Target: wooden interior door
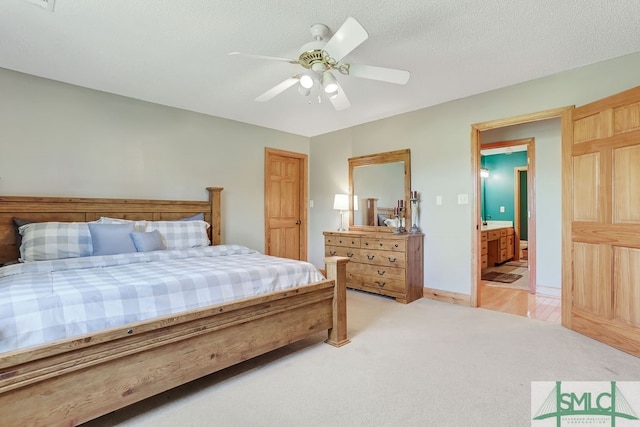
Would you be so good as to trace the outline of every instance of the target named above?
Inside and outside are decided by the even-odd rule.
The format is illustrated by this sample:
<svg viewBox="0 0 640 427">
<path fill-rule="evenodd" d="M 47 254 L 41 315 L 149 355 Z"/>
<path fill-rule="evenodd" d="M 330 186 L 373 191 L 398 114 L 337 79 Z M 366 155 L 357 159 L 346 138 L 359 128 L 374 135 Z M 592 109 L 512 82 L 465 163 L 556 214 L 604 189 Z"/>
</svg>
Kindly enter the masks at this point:
<svg viewBox="0 0 640 427">
<path fill-rule="evenodd" d="M 266 148 L 265 153 L 265 254 L 299 260 L 306 260 L 306 240 L 307 212 L 306 208 L 307 190 L 307 155 Z"/>
<path fill-rule="evenodd" d="M 571 219 L 570 260 L 562 267 L 570 270 L 570 284 L 571 298 L 570 327 L 583 334 L 640 357 L 640 86 L 621 93 L 575 109 L 572 113 L 573 143 L 570 148 L 570 193 L 564 197 L 571 197 Z"/>
</svg>

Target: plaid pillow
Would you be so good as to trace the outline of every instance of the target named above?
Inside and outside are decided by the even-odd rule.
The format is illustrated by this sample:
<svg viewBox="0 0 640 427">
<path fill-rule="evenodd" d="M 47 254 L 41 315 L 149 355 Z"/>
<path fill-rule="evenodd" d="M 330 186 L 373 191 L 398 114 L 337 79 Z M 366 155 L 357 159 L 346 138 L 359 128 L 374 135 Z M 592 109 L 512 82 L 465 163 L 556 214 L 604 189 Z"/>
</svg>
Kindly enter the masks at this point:
<svg viewBox="0 0 640 427">
<path fill-rule="evenodd" d="M 93 250 L 91 237 L 87 223 L 42 222 L 44 223 L 32 223 L 20 226 L 19 231 L 22 237 L 22 242 L 20 248 L 20 261 L 25 262 L 91 256 Z"/>
<path fill-rule="evenodd" d="M 207 230 L 210 224 L 204 221 L 196 220 L 194 221 L 147 221 L 147 231 L 152 231 L 157 230 L 161 235 L 164 243 L 167 249 L 183 249 L 208 246 L 210 242 L 208 238 Z"/>
</svg>

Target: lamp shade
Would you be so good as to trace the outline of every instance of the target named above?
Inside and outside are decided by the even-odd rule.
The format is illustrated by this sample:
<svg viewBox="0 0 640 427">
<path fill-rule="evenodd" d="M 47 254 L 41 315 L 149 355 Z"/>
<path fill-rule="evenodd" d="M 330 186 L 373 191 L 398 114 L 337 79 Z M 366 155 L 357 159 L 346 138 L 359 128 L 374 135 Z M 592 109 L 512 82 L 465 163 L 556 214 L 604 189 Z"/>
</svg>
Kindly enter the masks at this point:
<svg viewBox="0 0 640 427">
<path fill-rule="evenodd" d="M 338 89 L 338 85 L 336 80 L 332 73 L 328 70 L 323 73 L 322 79 L 322 83 L 325 93 L 329 94 L 329 95 L 337 93 Z"/>
<path fill-rule="evenodd" d="M 312 77 L 306 74 L 303 74 L 300 78 L 300 84 L 303 88 L 308 89 L 310 89 L 314 84 Z"/>
<path fill-rule="evenodd" d="M 335 194 L 334 201 L 333 209 L 338 210 L 344 211 L 349 210 L 349 196 L 346 194 Z"/>
</svg>

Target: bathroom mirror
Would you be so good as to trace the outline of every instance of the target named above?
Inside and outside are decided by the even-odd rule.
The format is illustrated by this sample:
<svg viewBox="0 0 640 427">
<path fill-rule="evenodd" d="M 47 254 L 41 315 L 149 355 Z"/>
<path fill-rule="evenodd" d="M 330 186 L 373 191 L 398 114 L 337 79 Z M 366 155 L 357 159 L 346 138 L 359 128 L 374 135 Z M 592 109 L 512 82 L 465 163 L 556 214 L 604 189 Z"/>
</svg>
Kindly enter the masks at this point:
<svg viewBox="0 0 640 427">
<path fill-rule="evenodd" d="M 393 208 L 398 205 L 398 200 L 402 200 L 405 208 L 402 216 L 405 220 L 405 228 L 410 222 L 411 216 L 410 195 L 411 187 L 410 178 L 411 174 L 410 155 L 410 149 L 393 151 L 349 158 L 349 179 L 350 193 L 353 197 L 351 202 L 349 222 L 349 228 L 356 230 L 393 232 L 395 228 L 389 220 L 385 226 L 385 219 L 393 218 Z"/>
</svg>

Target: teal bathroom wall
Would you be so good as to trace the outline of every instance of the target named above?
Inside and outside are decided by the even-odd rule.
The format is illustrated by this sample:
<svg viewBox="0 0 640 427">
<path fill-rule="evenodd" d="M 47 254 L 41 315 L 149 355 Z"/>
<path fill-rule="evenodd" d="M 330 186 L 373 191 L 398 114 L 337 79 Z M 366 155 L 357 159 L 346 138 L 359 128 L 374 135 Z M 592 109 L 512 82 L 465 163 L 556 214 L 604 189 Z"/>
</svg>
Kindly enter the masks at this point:
<svg viewBox="0 0 640 427">
<path fill-rule="evenodd" d="M 527 165 L 527 151 L 521 151 L 508 154 L 483 155 L 481 158 L 481 165 L 489 170 L 489 177 L 483 179 L 481 184 L 482 200 L 481 210 L 486 220 L 514 221 L 514 168 Z M 503 207 L 504 212 L 501 212 L 501 207 Z"/>
</svg>

